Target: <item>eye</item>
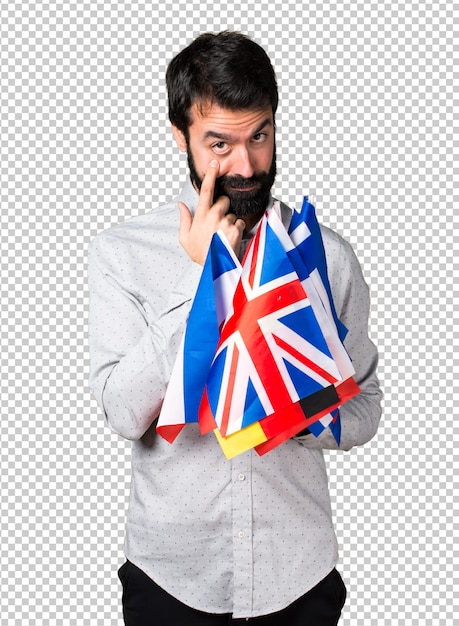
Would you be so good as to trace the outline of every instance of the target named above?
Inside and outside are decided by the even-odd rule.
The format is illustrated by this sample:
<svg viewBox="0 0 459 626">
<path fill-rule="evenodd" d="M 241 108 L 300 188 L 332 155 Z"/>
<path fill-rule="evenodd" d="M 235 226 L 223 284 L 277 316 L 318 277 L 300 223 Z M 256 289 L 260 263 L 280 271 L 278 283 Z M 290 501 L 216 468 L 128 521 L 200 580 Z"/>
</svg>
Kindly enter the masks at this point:
<svg viewBox="0 0 459 626">
<path fill-rule="evenodd" d="M 229 148 L 228 144 L 224 141 L 219 141 L 211 145 L 213 151 L 219 154 L 226 152 Z"/>
<path fill-rule="evenodd" d="M 267 133 L 259 132 L 260 133 L 256 133 L 252 138 L 252 140 L 256 143 L 260 143 L 264 141 L 267 137 Z"/>
</svg>

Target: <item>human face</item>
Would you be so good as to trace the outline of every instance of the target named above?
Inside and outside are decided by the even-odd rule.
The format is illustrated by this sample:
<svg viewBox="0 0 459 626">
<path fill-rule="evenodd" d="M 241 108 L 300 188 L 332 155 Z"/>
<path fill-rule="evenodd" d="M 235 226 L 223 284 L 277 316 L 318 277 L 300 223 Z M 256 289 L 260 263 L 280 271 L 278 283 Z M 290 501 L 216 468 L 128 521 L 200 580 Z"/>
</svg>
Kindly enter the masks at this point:
<svg viewBox="0 0 459 626">
<path fill-rule="evenodd" d="M 275 132 L 272 111 L 270 106 L 260 110 L 250 110 L 234 111 L 223 109 L 217 105 L 211 105 L 200 112 L 195 105 L 192 110 L 192 123 L 188 129 L 188 136 L 183 138 L 187 153 L 191 179 L 196 188 L 200 190 L 203 177 L 210 161 L 216 158 L 219 162 L 219 177 L 216 182 L 214 198 L 224 195 L 230 198 L 230 212 L 238 216 L 259 219 L 266 208 L 276 173 L 275 144 Z"/>
</svg>

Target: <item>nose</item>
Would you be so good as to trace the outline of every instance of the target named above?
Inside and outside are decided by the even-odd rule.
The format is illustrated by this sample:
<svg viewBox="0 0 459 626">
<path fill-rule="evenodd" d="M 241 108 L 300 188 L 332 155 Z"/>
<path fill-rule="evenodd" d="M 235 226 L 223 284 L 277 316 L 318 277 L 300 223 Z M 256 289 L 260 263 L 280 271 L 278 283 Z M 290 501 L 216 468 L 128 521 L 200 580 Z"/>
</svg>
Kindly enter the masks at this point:
<svg viewBox="0 0 459 626">
<path fill-rule="evenodd" d="M 245 177 L 243 178 L 248 178 L 252 177 L 255 172 L 254 166 L 252 162 L 251 156 L 248 150 L 245 146 L 240 146 L 237 150 L 233 151 L 233 162 L 232 160 L 230 175 L 237 175 Z"/>
</svg>

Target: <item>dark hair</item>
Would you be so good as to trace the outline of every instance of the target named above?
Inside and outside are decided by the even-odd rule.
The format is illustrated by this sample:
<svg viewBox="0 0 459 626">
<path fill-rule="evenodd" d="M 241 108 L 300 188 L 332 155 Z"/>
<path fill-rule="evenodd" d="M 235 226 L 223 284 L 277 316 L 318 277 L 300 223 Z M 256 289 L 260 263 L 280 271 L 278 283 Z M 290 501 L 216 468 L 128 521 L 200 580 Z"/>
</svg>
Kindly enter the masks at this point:
<svg viewBox="0 0 459 626">
<path fill-rule="evenodd" d="M 237 32 L 224 31 L 216 34 L 210 33 L 202 34 L 172 59 L 167 69 L 166 78 L 169 107 L 169 118 L 172 124 L 188 136 L 188 126 L 192 123 L 190 111 L 195 102 L 202 112 L 203 105 L 216 104 L 229 110 L 260 109 L 270 105 L 274 116 L 278 103 L 278 93 L 275 73 L 269 58 L 263 48 L 246 36 Z"/>
</svg>

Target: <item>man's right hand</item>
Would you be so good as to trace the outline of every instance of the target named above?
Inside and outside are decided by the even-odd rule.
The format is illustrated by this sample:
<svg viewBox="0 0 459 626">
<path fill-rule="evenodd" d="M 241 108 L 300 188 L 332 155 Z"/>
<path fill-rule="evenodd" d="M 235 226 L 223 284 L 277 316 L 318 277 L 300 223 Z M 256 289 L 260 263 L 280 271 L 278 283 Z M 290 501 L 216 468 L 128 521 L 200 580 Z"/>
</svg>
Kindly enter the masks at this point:
<svg viewBox="0 0 459 626">
<path fill-rule="evenodd" d="M 204 265 L 207 254 L 213 234 L 221 228 L 237 256 L 239 251 L 245 224 L 243 220 L 228 212 L 230 205 L 230 199 L 225 196 L 221 196 L 213 203 L 215 184 L 219 170 L 219 162 L 214 160 L 210 162 L 202 183 L 199 201 L 193 218 L 188 206 L 179 201 L 180 219 L 179 242 L 192 260 L 200 265 Z"/>
</svg>

